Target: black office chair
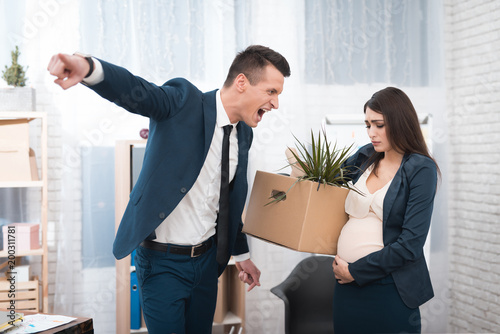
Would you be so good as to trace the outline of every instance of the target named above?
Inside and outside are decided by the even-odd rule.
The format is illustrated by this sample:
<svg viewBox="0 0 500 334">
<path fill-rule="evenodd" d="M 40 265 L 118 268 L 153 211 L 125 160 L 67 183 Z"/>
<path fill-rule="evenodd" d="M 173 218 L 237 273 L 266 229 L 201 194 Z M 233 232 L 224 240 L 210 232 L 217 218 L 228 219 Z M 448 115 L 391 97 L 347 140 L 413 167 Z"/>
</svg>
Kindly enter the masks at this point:
<svg viewBox="0 0 500 334">
<path fill-rule="evenodd" d="M 282 283 L 271 289 L 271 292 L 283 300 L 285 307 L 285 334 L 333 334 L 333 297 L 335 282 L 334 274 L 332 269 L 333 257 L 327 256 L 312 256 L 300 261 L 290 274 Z"/>
</svg>

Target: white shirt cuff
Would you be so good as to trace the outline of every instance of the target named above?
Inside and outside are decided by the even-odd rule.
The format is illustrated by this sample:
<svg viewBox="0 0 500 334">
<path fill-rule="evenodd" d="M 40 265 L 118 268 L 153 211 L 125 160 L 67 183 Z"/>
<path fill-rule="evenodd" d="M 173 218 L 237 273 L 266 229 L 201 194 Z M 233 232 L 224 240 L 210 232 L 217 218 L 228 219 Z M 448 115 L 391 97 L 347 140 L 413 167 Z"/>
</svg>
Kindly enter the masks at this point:
<svg viewBox="0 0 500 334">
<path fill-rule="evenodd" d="M 102 65 L 96 58 L 92 57 L 92 59 L 94 63 L 94 70 L 91 75 L 87 78 L 83 79 L 83 83 L 89 86 L 95 85 L 103 81 L 104 79 L 104 74 L 103 70 Z"/>
<path fill-rule="evenodd" d="M 234 258 L 235 262 L 240 262 L 250 259 L 250 253 L 245 253 L 243 254 L 237 255 L 233 255 L 233 260 Z"/>
</svg>

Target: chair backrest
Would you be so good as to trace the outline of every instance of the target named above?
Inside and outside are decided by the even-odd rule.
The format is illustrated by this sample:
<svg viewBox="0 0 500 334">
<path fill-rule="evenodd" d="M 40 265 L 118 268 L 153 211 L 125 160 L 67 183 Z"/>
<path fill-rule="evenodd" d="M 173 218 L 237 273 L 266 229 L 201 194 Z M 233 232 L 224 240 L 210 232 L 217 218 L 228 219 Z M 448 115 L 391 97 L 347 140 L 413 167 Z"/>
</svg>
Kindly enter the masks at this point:
<svg viewBox="0 0 500 334">
<path fill-rule="evenodd" d="M 285 330 L 286 334 L 311 333 L 317 334 L 328 333 L 333 333 L 333 297 L 335 282 L 334 274 L 332 269 L 333 257 L 327 256 L 311 256 L 299 262 L 289 276 L 279 285 L 270 290 L 285 302 Z"/>
</svg>

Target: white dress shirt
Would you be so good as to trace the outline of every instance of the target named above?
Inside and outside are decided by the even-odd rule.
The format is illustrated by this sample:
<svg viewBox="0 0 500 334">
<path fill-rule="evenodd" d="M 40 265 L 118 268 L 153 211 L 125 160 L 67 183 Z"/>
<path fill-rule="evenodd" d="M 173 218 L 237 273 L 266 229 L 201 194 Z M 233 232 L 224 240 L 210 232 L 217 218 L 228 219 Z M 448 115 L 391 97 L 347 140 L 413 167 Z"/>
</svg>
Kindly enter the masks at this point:
<svg viewBox="0 0 500 334">
<path fill-rule="evenodd" d="M 183 245 L 196 245 L 216 234 L 216 221 L 219 208 L 219 201 L 221 178 L 221 170 L 223 127 L 227 125 L 233 125 L 230 137 L 230 183 L 234 177 L 238 162 L 238 141 L 236 125 L 231 123 L 223 106 L 220 95 L 220 89 L 216 93 L 216 109 L 217 113 L 215 129 L 211 144 L 204 164 L 193 186 L 171 213 L 155 230 L 156 237 L 153 241 Z M 94 71 L 88 78 L 84 79 L 84 83 L 91 86 L 104 80 L 104 74 L 101 63 L 94 57 Z M 249 253 L 234 256 L 235 261 L 240 262 L 250 258 Z"/>
<path fill-rule="evenodd" d="M 204 164 L 193 186 L 177 206 L 155 231 L 157 238 L 155 241 L 165 243 L 170 243 L 182 245 L 196 245 L 206 240 L 210 237 L 215 234 L 215 229 L 217 216 L 219 205 L 219 197 L 221 181 L 221 162 L 222 154 L 223 126 L 231 124 L 220 100 L 220 93 L 218 90 L 216 94 L 217 108 L 217 116 L 215 129 L 212 141 Z M 230 182 L 234 177 L 237 165 L 238 144 L 236 127 L 234 127 L 230 135 Z"/>
</svg>

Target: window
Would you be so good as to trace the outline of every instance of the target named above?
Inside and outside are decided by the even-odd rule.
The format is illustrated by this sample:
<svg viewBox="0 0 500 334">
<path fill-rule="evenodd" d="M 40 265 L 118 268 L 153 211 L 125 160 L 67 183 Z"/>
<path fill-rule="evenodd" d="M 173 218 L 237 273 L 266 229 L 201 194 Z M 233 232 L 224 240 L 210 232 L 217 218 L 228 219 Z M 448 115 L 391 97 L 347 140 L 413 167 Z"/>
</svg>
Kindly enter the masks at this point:
<svg viewBox="0 0 500 334">
<path fill-rule="evenodd" d="M 439 1 L 432 3 L 428 0 L 416 1 L 386 0 L 310 0 L 305 2 L 305 69 L 307 82 L 315 84 L 333 84 L 350 85 L 358 83 L 371 83 L 384 82 L 404 86 L 426 86 L 430 84 L 430 74 L 429 61 L 437 58 L 438 46 L 431 48 L 437 19 L 434 9 L 441 5 Z"/>
</svg>

